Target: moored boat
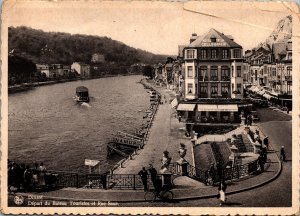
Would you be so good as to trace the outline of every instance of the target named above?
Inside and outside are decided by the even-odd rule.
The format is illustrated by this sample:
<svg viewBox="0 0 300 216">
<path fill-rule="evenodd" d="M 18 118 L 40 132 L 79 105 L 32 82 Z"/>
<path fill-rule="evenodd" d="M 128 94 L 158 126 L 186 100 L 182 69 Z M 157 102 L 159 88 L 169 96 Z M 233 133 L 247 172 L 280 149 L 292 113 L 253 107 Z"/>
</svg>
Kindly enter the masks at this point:
<svg viewBox="0 0 300 216">
<path fill-rule="evenodd" d="M 75 100 L 78 102 L 89 102 L 89 95 L 88 88 L 87 88 L 84 86 L 80 86 L 76 88 L 76 93 Z"/>
</svg>

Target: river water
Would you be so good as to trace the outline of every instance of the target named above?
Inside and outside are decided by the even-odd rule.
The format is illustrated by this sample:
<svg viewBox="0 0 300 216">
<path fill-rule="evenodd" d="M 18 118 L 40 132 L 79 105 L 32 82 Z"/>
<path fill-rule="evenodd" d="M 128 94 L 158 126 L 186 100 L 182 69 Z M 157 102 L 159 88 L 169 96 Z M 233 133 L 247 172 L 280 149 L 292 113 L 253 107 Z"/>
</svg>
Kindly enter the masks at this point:
<svg viewBox="0 0 300 216">
<path fill-rule="evenodd" d="M 144 112 L 150 105 L 149 97 L 146 90 L 141 84 L 137 83 L 143 76 L 125 76 L 123 77 L 113 77 L 90 80 L 71 82 L 39 87 L 29 91 L 15 94 L 9 95 L 9 131 L 8 135 L 9 142 L 8 149 L 9 159 L 24 163 L 44 162 L 47 168 L 51 169 L 80 172 L 85 171 L 84 160 L 87 159 L 100 160 L 103 171 L 112 167 L 119 158 L 107 159 L 107 153 L 106 144 L 109 138 L 118 130 L 130 133 L 134 133 L 144 122 L 143 118 Z M 75 88 L 81 85 L 86 86 L 89 90 L 91 100 L 89 104 L 79 105 L 72 98 L 75 94 Z"/>
</svg>

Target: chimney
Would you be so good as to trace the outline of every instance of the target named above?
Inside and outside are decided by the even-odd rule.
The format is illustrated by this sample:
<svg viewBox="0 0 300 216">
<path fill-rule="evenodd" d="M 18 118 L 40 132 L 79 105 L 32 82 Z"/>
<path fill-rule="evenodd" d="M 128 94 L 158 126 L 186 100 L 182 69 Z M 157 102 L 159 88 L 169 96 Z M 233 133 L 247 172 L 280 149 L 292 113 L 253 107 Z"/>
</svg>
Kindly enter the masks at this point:
<svg viewBox="0 0 300 216">
<path fill-rule="evenodd" d="M 198 36 L 197 35 L 196 33 L 193 33 L 190 39 L 190 43 L 191 43 L 196 40 Z"/>
</svg>

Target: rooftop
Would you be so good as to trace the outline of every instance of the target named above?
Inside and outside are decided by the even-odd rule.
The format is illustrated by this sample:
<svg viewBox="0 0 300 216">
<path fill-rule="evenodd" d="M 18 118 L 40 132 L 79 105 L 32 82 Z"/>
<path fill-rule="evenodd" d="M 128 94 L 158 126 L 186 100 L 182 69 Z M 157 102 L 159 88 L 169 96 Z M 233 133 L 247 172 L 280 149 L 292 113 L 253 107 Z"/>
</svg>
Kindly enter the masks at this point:
<svg viewBox="0 0 300 216">
<path fill-rule="evenodd" d="M 201 36 L 197 37 L 197 39 L 187 46 L 190 47 L 208 47 L 212 46 L 209 44 L 214 43 L 218 43 L 218 46 L 222 47 L 241 48 L 243 47 L 232 40 L 234 39 L 229 35 L 225 35 L 216 30 L 212 28 L 205 34 Z M 214 42 L 212 42 L 211 38 L 215 38 L 217 40 Z"/>
</svg>

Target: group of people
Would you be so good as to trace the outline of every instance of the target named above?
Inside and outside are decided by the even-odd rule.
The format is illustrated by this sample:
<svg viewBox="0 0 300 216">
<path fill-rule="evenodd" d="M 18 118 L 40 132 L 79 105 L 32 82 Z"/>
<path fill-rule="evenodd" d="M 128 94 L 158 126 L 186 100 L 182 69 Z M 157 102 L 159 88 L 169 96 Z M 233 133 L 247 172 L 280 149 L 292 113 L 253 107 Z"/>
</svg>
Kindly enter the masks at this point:
<svg viewBox="0 0 300 216">
<path fill-rule="evenodd" d="M 33 167 L 31 167 L 28 165 L 23 164 L 25 163 L 19 164 L 12 161 L 8 161 L 8 190 L 11 192 L 19 191 L 21 190 L 26 192 L 39 189 L 43 189 L 49 186 L 49 182 L 53 182 L 53 176 L 47 176 L 46 174 L 47 170 L 45 166 L 42 161 L 40 164 L 36 163 L 35 163 Z"/>
<path fill-rule="evenodd" d="M 161 180 L 158 178 L 157 173 L 158 173 L 156 169 L 154 168 L 152 164 L 149 164 L 149 167 L 147 171 L 145 167 L 142 167 L 142 169 L 138 174 L 141 178 L 143 184 L 144 190 L 144 191 L 148 191 L 148 175 L 150 174 L 151 181 L 155 190 L 155 191 L 159 191 L 161 184 Z"/>
</svg>

